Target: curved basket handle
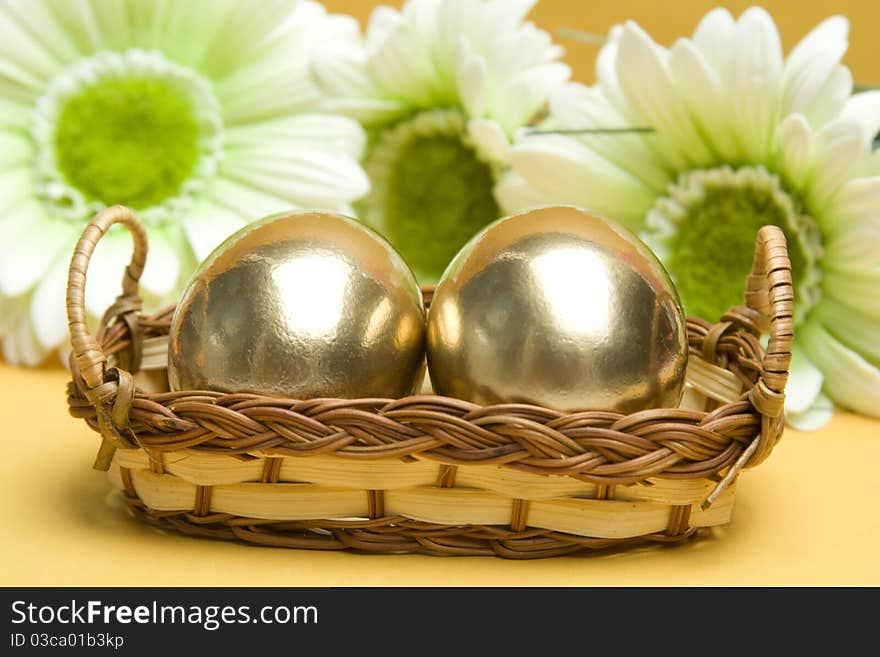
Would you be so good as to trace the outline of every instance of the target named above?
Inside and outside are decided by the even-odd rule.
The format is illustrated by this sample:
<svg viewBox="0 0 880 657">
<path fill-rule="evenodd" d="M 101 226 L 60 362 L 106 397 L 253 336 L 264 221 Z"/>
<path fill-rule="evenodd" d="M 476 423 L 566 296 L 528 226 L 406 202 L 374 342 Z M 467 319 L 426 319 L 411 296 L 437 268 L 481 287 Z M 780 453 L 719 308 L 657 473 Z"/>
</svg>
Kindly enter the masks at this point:
<svg viewBox="0 0 880 657">
<path fill-rule="evenodd" d="M 781 417 L 784 409 L 785 388 L 788 378 L 794 332 L 793 308 L 794 295 L 790 262 L 785 235 L 778 226 L 765 226 L 758 232 L 753 269 L 746 282 L 745 300 L 748 307 L 760 313 L 769 321 L 769 341 L 762 367 L 760 378 L 750 393 L 750 399 L 761 414 L 771 417 Z"/>
<path fill-rule="evenodd" d="M 769 331 L 769 340 L 759 378 L 747 397 L 761 415 L 761 430 L 702 505 L 704 509 L 711 505 L 744 467 L 753 467 L 767 458 L 783 432 L 785 389 L 788 378 L 794 333 L 794 294 L 790 262 L 785 235 L 778 226 L 770 225 L 761 228 L 756 239 L 755 257 L 752 272 L 746 279 L 745 302 L 754 323 L 763 332 Z"/>
<path fill-rule="evenodd" d="M 119 204 L 103 210 L 96 215 L 83 232 L 75 248 L 69 267 L 66 301 L 68 324 L 75 366 L 86 387 L 84 392 L 97 411 L 99 428 L 103 437 L 118 447 L 134 447 L 133 436 L 128 428 L 128 412 L 134 396 L 134 385 L 130 373 L 120 369 L 105 372 L 106 356 L 95 338 L 89 333 L 84 305 L 86 276 L 88 265 L 98 242 L 114 224 L 123 223 L 132 234 L 134 245 L 132 258 L 125 271 L 122 282 L 122 293 L 104 318 L 132 313 L 140 309 L 141 302 L 138 296 L 138 282 L 143 272 L 147 253 L 147 237 L 145 229 L 133 211 Z"/>
</svg>

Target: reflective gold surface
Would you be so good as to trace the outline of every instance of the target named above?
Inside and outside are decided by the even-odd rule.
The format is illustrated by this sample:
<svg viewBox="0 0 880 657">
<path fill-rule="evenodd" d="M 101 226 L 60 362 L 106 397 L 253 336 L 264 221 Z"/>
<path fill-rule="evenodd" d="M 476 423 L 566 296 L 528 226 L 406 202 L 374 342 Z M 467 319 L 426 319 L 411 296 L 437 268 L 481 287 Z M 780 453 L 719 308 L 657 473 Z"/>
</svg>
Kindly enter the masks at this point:
<svg viewBox="0 0 880 657">
<path fill-rule="evenodd" d="M 421 295 L 412 273 L 399 255 L 379 236 L 352 220 L 332 213 L 311 212 L 268 217 L 231 237 L 204 261 L 185 291 L 172 321 L 169 355 L 169 380 L 173 390 L 207 389 L 278 394 L 302 399 L 320 397 L 400 397 L 411 393 L 423 375 L 425 322 Z"/>
<path fill-rule="evenodd" d="M 604 410 L 628 413 L 644 408 L 677 406 L 682 394 L 687 355 L 687 342 L 684 317 L 676 291 L 659 261 L 641 241 L 624 229 L 574 207 L 556 206 L 530 210 L 494 223 L 466 245 L 447 269 L 434 295 L 428 318 L 428 360 L 431 379 L 437 393 L 482 403 L 527 402 L 567 411 Z"/>
</svg>

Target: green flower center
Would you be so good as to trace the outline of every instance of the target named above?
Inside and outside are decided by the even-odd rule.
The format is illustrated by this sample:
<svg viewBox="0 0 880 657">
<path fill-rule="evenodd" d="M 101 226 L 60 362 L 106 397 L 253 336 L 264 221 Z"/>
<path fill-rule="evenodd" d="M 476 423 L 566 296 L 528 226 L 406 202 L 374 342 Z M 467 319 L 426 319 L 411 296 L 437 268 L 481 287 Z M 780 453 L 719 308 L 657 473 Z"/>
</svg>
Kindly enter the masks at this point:
<svg viewBox="0 0 880 657">
<path fill-rule="evenodd" d="M 746 167 L 735 170 L 727 167 L 717 169 L 693 171 L 682 175 L 676 184 L 670 187 L 668 195 L 659 199 L 648 213 L 643 239 L 663 261 L 675 283 L 687 313 L 715 321 L 732 306 L 742 304 L 745 279 L 752 269 L 756 234 L 762 226 L 772 224 L 781 227 L 786 235 L 795 289 L 795 323 L 800 323 L 820 299 L 822 242 L 818 227 L 814 219 L 803 212 L 795 199 L 783 190 L 778 179 L 762 168 Z"/>
<path fill-rule="evenodd" d="M 435 283 L 457 252 L 477 232 L 500 216 L 499 207 L 493 195 L 496 174 L 492 165 L 481 159 L 466 137 L 464 119 L 458 111 L 435 110 L 424 112 L 386 129 L 378 138 L 366 162 L 366 170 L 372 182 L 372 191 L 362 203 L 362 215 L 365 221 L 385 236 L 409 264 L 422 284 Z"/>
<path fill-rule="evenodd" d="M 60 170 L 67 180 L 90 198 L 106 204 L 121 203 L 138 207 L 154 205 L 176 194 L 184 180 L 191 174 L 198 156 L 198 127 L 188 97 L 162 79 L 104 79 L 70 99 L 62 109 L 56 134 L 56 146 Z M 120 160 L 130 164 L 124 168 L 117 166 Z"/>
<path fill-rule="evenodd" d="M 220 156 L 222 139 L 218 105 L 208 84 L 194 72 L 169 62 L 160 53 L 132 50 L 121 54 L 104 52 L 80 62 L 53 80 L 37 105 L 32 133 L 38 146 L 37 176 L 44 199 L 72 218 L 81 218 L 109 205 L 121 203 L 149 213 L 153 218 L 164 216 L 195 195 L 202 182 L 214 174 Z"/>
</svg>

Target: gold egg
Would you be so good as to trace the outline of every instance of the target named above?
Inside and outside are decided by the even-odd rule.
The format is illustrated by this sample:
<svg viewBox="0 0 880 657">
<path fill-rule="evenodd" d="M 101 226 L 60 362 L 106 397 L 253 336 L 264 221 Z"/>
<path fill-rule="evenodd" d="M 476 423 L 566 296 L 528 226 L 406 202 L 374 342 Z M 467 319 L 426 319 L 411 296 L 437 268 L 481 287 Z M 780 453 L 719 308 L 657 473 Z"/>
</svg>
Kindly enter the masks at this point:
<svg viewBox="0 0 880 657">
<path fill-rule="evenodd" d="M 519 402 L 535 404 L 564 411 L 597 410 L 627 413 L 650 407 L 676 407 L 682 396 L 688 349 L 684 314 L 674 285 L 656 257 L 635 235 L 617 224 L 575 207 L 555 206 L 534 209 L 496 221 L 476 236 L 460 251 L 444 273 L 434 295 L 428 315 L 427 351 L 430 376 L 436 393 L 484 404 Z"/>
<path fill-rule="evenodd" d="M 425 312 L 421 294 L 411 270 L 386 241 L 353 219 L 325 211 L 275 215 L 249 225 L 226 240 L 199 267 L 183 294 L 171 323 L 168 374 L 172 390 L 213 390 L 281 395 L 300 399 L 317 398 L 403 397 L 414 391 L 424 375 Z"/>
</svg>

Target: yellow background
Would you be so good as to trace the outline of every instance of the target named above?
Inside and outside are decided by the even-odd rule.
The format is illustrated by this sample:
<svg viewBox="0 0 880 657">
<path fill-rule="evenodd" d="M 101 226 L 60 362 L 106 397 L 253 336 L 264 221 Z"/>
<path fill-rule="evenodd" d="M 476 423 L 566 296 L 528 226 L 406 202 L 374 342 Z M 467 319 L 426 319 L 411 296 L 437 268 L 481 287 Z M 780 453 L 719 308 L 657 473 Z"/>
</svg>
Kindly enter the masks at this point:
<svg viewBox="0 0 880 657">
<path fill-rule="evenodd" d="M 128 517 L 103 475 L 90 469 L 99 438 L 83 424 L 67 416 L 65 397 L 66 372 L 53 367 L 27 371 L 0 363 L 3 458 L 0 462 L 0 496 L 4 509 L 0 532 L 0 585 L 17 585 L 588 585 L 880 585 L 880 476 L 880 421 L 842 413 L 824 430 L 808 435 L 789 430 L 767 462 L 741 476 L 732 524 L 679 547 L 651 547 L 610 554 L 558 558 L 531 562 L 511 562 L 498 559 L 360 555 L 261 548 L 161 533 Z M 590 1 L 543 0 L 532 14 L 537 23 L 551 32 L 563 26 L 605 34 L 612 23 L 634 17 L 664 45 L 692 32 L 702 14 L 716 3 L 692 0 L 663 3 L 630 0 Z M 859 81 L 880 82 L 880 65 L 876 60 L 876 34 L 880 25 L 880 2 L 775 2 L 765 4 L 779 22 L 786 50 L 821 19 L 832 13 L 845 13 L 852 21 L 852 45 L 846 60 Z M 576 78 L 590 82 L 596 46 L 566 42 Z M 346 11 L 363 19 L 374 2 L 333 0 L 326 3 L 333 11 Z M 750 3 L 724 3 L 738 15 Z"/>
</svg>

